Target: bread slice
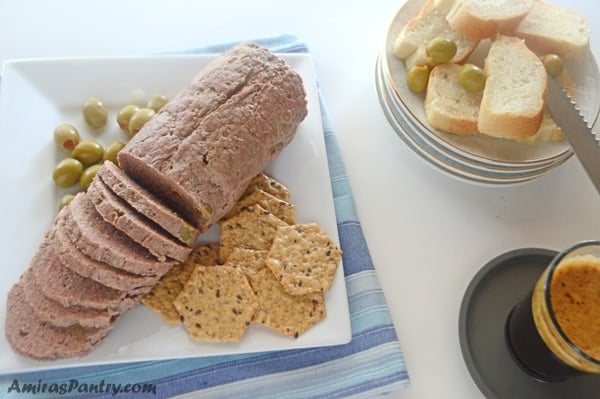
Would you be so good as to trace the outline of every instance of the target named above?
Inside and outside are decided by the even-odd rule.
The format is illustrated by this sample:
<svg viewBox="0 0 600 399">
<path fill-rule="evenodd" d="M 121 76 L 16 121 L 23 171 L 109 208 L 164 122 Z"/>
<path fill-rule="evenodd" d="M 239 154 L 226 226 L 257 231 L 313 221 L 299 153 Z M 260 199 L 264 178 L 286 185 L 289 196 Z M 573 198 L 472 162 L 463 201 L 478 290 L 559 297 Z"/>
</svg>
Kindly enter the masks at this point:
<svg viewBox="0 0 600 399">
<path fill-rule="evenodd" d="M 426 51 L 426 47 L 431 40 L 437 37 L 442 37 L 454 41 L 457 45 L 457 52 L 451 62 L 459 63 L 466 59 L 476 46 L 478 42 L 468 39 L 451 29 L 446 19 L 447 5 L 447 0 L 427 0 L 420 12 L 405 25 L 397 37 L 393 45 L 392 52 L 396 57 L 404 60 L 408 70 L 415 64 L 424 65 L 429 63 Z"/>
<path fill-rule="evenodd" d="M 462 135 L 471 135 L 479 133 L 477 123 L 482 93 L 473 93 L 465 91 L 458 82 L 458 75 L 462 66 L 454 64 L 444 64 L 435 67 L 431 72 L 424 104 L 426 116 L 431 126 L 444 132 Z M 556 123 L 547 109 L 545 109 L 538 131 L 533 135 L 520 141 L 529 144 L 534 144 L 540 142 L 562 142 L 565 138 L 561 129 Z M 566 82 L 570 81 L 566 68 L 558 79 Z"/>
<path fill-rule="evenodd" d="M 484 72 L 488 78 L 483 93 L 478 120 L 478 128 L 481 133 L 496 137 L 512 138 L 517 140 L 524 139 L 535 134 L 538 130 L 544 113 L 544 100 L 547 88 L 547 73 L 539 57 L 529 50 L 522 39 L 498 35 L 492 44 L 485 62 Z"/>
<path fill-rule="evenodd" d="M 472 135 L 478 133 L 477 123 L 482 93 L 480 92 L 473 93 L 466 90 L 461 86 L 458 80 L 458 75 L 462 68 L 461 65 L 446 63 L 434 67 L 430 74 L 424 105 L 427 118 L 431 126 L 445 132 L 463 135 Z"/>
<path fill-rule="evenodd" d="M 535 0 L 456 0 L 453 6 L 447 14 L 447 19 L 450 27 L 465 36 L 474 40 L 479 40 L 492 37 L 497 34 L 513 29 L 529 11 L 533 8 Z"/>
<path fill-rule="evenodd" d="M 561 128 L 556 123 L 546 106 L 546 108 L 544 111 L 540 126 L 538 130 L 535 134 L 520 141 L 524 142 L 528 144 L 534 144 L 540 142 L 562 142 L 565 138 Z"/>
<path fill-rule="evenodd" d="M 565 59 L 572 58 L 579 61 L 585 60 L 588 52 L 590 36 L 590 29 L 583 17 L 575 13 L 538 0 L 532 9 L 511 33 L 526 40 L 527 46 L 540 55 L 554 53 Z"/>
</svg>

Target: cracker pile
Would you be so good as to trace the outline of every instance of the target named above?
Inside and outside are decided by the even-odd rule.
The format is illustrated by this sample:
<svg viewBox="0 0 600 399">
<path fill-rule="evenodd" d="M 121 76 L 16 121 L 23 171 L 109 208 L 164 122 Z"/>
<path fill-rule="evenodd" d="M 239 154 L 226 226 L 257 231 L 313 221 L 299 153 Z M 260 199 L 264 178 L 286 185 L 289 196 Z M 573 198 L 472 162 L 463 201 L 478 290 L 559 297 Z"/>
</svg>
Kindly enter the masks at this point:
<svg viewBox="0 0 600 399">
<path fill-rule="evenodd" d="M 316 223 L 296 224 L 295 205 L 290 202 L 290 192 L 285 186 L 264 173 L 254 179 L 236 206 L 219 222 L 221 230 L 219 244 L 198 245 L 186 261 L 173 267 L 141 301 L 171 324 L 182 323 L 192 340 L 215 342 L 238 342 L 250 324 L 255 323 L 292 338 L 296 338 L 327 315 L 324 294 L 330 288 L 343 253 Z"/>
</svg>

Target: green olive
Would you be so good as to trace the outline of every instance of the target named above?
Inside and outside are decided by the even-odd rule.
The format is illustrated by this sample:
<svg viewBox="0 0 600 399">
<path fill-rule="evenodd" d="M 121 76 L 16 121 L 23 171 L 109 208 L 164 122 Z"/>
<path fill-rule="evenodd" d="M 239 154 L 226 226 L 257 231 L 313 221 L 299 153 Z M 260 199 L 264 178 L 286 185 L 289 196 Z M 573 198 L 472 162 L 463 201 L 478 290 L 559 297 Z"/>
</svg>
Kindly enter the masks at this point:
<svg viewBox="0 0 600 399">
<path fill-rule="evenodd" d="M 427 86 L 430 70 L 427 65 L 414 65 L 408 72 L 406 77 L 408 86 L 412 92 L 418 93 L 422 92 Z"/>
<path fill-rule="evenodd" d="M 457 46 L 455 42 L 451 40 L 439 37 L 436 37 L 429 42 L 426 49 L 429 59 L 432 64 L 439 64 L 448 62 L 453 59 L 456 54 L 457 50 Z"/>
<path fill-rule="evenodd" d="M 147 107 L 152 109 L 156 112 L 157 112 L 168 102 L 168 98 L 166 96 L 156 94 L 158 95 L 154 95 L 149 101 L 148 100 Z"/>
<path fill-rule="evenodd" d="M 186 242 L 191 239 L 193 234 L 194 234 L 195 230 L 194 228 L 187 224 L 183 224 L 180 229 L 179 232 L 179 238 L 184 241 Z"/>
<path fill-rule="evenodd" d="M 545 67 L 548 74 L 552 77 L 556 78 L 562 74 L 564 67 L 564 63 L 560 56 L 553 54 L 547 54 L 542 57 L 542 61 Z"/>
<path fill-rule="evenodd" d="M 128 130 L 131 136 L 133 136 L 139 132 L 147 121 L 148 121 L 155 115 L 155 111 L 150 108 L 141 108 L 133 114 L 129 122 L 128 126 Z"/>
<path fill-rule="evenodd" d="M 108 116 L 108 112 L 106 108 L 100 99 L 93 97 L 89 97 L 84 103 L 82 109 L 82 113 L 87 124 L 94 129 L 99 129 L 105 126 L 107 122 Z"/>
<path fill-rule="evenodd" d="M 103 159 L 104 151 L 102 146 L 96 142 L 87 140 L 79 143 L 73 150 L 72 154 L 73 158 L 77 159 L 85 165 L 91 165 L 99 162 Z"/>
<path fill-rule="evenodd" d="M 121 141 L 116 141 L 109 144 L 109 145 L 104 152 L 103 159 L 103 161 L 110 161 L 116 164 L 118 164 L 117 159 L 117 155 L 120 150 L 127 144 Z"/>
<path fill-rule="evenodd" d="M 79 142 L 80 138 L 79 134 L 77 130 L 73 125 L 67 124 L 60 124 L 55 128 L 54 133 L 54 140 L 57 146 L 61 149 L 67 152 L 71 152 L 74 148 Z"/>
<path fill-rule="evenodd" d="M 464 89 L 470 92 L 478 92 L 483 90 L 485 86 L 486 78 L 484 73 L 482 69 L 475 65 L 471 64 L 465 64 L 461 69 L 458 75 L 459 82 Z"/>
<path fill-rule="evenodd" d="M 62 188 L 70 187 L 76 183 L 79 179 L 82 173 L 83 169 L 83 165 L 79 160 L 72 158 L 66 158 L 58 163 L 53 172 L 53 179 L 56 185 Z"/>
<path fill-rule="evenodd" d="M 79 181 L 80 187 L 81 185 L 82 190 L 86 190 L 89 186 L 96 175 L 101 166 L 101 164 L 95 164 L 86 168 L 81 174 Z"/>
<path fill-rule="evenodd" d="M 60 210 L 71 202 L 75 196 L 72 194 L 65 194 L 60 200 L 58 203 L 58 210 Z"/>
<path fill-rule="evenodd" d="M 121 109 L 117 115 L 117 122 L 119 126 L 122 130 L 127 131 L 129 122 L 133 114 L 139 110 L 138 105 L 130 104 L 125 106 Z"/>
</svg>

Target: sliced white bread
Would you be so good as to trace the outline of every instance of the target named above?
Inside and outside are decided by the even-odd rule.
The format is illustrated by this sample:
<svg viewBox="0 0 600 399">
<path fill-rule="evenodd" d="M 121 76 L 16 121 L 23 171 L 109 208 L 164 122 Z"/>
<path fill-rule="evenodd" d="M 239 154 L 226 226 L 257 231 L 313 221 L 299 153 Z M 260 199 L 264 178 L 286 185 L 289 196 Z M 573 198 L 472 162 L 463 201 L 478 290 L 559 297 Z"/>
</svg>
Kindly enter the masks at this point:
<svg viewBox="0 0 600 399">
<path fill-rule="evenodd" d="M 472 135 L 478 133 L 477 123 L 482 93 L 467 92 L 460 84 L 457 76 L 462 69 L 461 65 L 446 63 L 434 67 L 430 74 L 424 104 L 425 112 L 430 125 L 435 128 L 445 132 L 463 135 Z"/>
<path fill-rule="evenodd" d="M 533 135 L 538 131 L 544 112 L 544 100 L 547 88 L 547 73 L 539 57 L 529 50 L 522 39 L 498 35 L 492 44 L 485 62 L 484 71 L 487 77 L 486 83 L 483 93 L 478 120 L 478 128 L 481 133 L 491 136 L 522 140 Z"/>
<path fill-rule="evenodd" d="M 424 103 L 425 113 L 431 126 L 444 132 L 462 135 L 470 135 L 479 133 L 477 126 L 478 116 L 483 93 L 473 93 L 465 91 L 458 82 L 458 74 L 461 69 L 461 65 L 451 64 L 444 64 L 434 67 L 431 73 Z M 556 123 L 546 108 L 538 130 L 534 135 L 521 140 L 529 144 L 541 142 L 560 142 L 565 139 L 561 129 Z M 566 67 L 557 79 L 573 95 L 571 80 Z"/>
<path fill-rule="evenodd" d="M 447 15 L 447 19 L 451 28 L 465 36 L 475 40 L 479 40 L 492 37 L 498 33 L 513 29 L 529 11 L 533 8 L 535 0 L 456 0 Z"/>
<path fill-rule="evenodd" d="M 538 0 L 532 9 L 520 22 L 511 34 L 525 39 L 527 46 L 540 55 L 554 53 L 565 59 L 573 58 L 580 61 L 585 59 L 588 53 L 590 34 L 590 29 L 583 17 L 571 11 Z"/>
<path fill-rule="evenodd" d="M 405 64 L 408 70 L 415 64 L 424 65 L 430 65 L 426 51 L 426 47 L 431 40 L 437 37 L 441 37 L 453 41 L 457 44 L 457 53 L 450 62 L 459 63 L 466 59 L 473 50 L 477 44 L 477 41 L 470 40 L 451 29 L 446 19 L 446 5 L 436 7 L 435 2 L 441 0 L 427 0 L 421 11 L 405 25 L 394 42 L 392 50 L 394 56 L 405 61 Z"/>
<path fill-rule="evenodd" d="M 539 127 L 538 131 L 534 135 L 521 140 L 522 141 L 529 144 L 534 144 L 540 142 L 560 142 L 564 140 L 564 135 L 560 127 L 556 123 L 547 109 L 545 109 L 542 120 Z"/>
</svg>

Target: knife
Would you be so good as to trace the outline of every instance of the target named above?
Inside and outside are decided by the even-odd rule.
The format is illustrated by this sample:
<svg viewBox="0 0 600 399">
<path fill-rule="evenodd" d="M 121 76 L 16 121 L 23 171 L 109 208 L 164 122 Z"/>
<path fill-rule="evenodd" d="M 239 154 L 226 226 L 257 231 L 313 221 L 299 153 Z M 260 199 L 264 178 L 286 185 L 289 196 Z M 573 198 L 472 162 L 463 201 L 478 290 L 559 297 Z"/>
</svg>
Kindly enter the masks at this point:
<svg viewBox="0 0 600 399">
<path fill-rule="evenodd" d="M 568 94 L 554 78 L 548 76 L 548 88 L 547 105 L 551 115 L 562 131 L 567 138 L 575 154 L 583 166 L 585 170 L 598 192 L 600 192 L 600 144 L 596 135 L 583 116 L 575 103 Z"/>
</svg>

